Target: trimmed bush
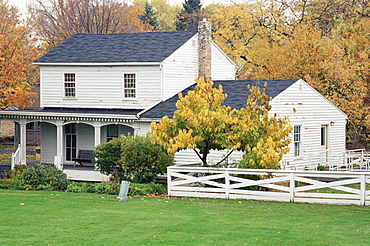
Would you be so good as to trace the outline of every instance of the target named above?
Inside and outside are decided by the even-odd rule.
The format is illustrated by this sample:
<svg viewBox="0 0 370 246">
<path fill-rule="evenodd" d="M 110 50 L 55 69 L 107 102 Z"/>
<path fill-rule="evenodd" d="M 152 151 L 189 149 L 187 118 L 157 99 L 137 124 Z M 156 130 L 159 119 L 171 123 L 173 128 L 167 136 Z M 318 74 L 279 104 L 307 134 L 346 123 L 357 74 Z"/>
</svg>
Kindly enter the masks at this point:
<svg viewBox="0 0 370 246">
<path fill-rule="evenodd" d="M 118 195 L 120 188 L 120 183 L 116 182 L 108 181 L 110 182 L 96 183 L 76 182 L 72 182 L 67 186 L 66 192 L 83 193 L 94 193 L 103 194 Z M 142 195 L 159 195 L 164 194 L 168 191 L 161 185 L 152 183 L 147 184 L 143 184 L 131 183 L 128 194 L 129 196 Z"/>
<path fill-rule="evenodd" d="M 106 143 L 99 145 L 94 152 L 94 157 L 96 157 L 96 161 L 94 161 L 100 170 L 100 172 L 106 175 L 111 175 L 117 180 L 124 180 L 125 174 L 121 164 L 120 165 L 121 155 L 121 149 L 122 141 L 121 137 L 112 140 Z"/>
<path fill-rule="evenodd" d="M 68 180 L 66 174 L 59 170 L 54 166 L 47 166 L 43 164 L 36 164 L 35 167 L 31 167 L 24 170 L 21 175 L 19 181 L 20 179 L 20 185 L 25 188 L 41 190 L 65 190 L 68 185 Z"/>
<path fill-rule="evenodd" d="M 120 184 L 117 182 L 108 181 L 110 182 L 95 183 L 77 182 L 71 182 L 68 186 L 66 190 L 66 192 L 82 193 L 94 193 L 105 194 L 118 195 L 120 187 Z"/>
<path fill-rule="evenodd" d="M 174 154 L 168 154 L 166 150 L 162 147 L 160 145 L 152 144 L 150 135 L 142 136 L 136 136 L 134 137 L 121 135 L 118 139 L 114 139 L 97 147 L 96 151 L 94 151 L 94 155 L 96 158 L 95 162 L 103 174 L 112 175 L 120 180 L 125 180 L 137 183 L 151 183 L 156 181 L 158 174 L 162 174 L 166 172 L 166 167 L 174 164 Z"/>
<path fill-rule="evenodd" d="M 5 189 L 23 189 L 22 185 L 21 184 L 21 176 L 23 172 L 24 171 L 30 168 L 26 165 L 16 165 L 13 170 L 11 170 L 5 173 L 5 177 L 4 179 L 0 179 L 0 188 Z"/>
<path fill-rule="evenodd" d="M 131 183 L 130 186 L 128 194 L 129 196 L 142 195 L 161 195 L 166 193 L 168 191 L 162 185 L 153 183 L 145 184 Z"/>
</svg>

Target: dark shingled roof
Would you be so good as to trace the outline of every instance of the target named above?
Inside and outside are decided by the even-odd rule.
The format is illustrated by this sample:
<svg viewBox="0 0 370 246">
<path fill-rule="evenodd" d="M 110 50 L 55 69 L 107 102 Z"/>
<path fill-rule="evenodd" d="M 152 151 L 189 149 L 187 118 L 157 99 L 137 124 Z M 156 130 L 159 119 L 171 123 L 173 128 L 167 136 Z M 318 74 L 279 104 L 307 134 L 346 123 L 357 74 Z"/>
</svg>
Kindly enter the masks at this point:
<svg viewBox="0 0 370 246">
<path fill-rule="evenodd" d="M 84 33 L 76 34 L 71 37 L 39 59 L 34 63 L 106 63 L 129 62 L 160 62 L 169 56 L 174 52 L 193 36 L 198 32 L 196 31 L 181 31 L 179 32 L 158 32 L 136 33 L 108 34 L 92 34 Z"/>
<path fill-rule="evenodd" d="M 253 85 L 263 87 L 265 82 L 269 83 L 266 89 L 266 94 L 273 98 L 275 97 L 294 83 L 300 79 L 287 79 L 285 80 L 240 80 L 218 81 L 214 81 L 214 87 L 218 87 L 219 83 L 223 86 L 223 90 L 228 96 L 223 104 L 238 109 L 244 107 L 249 94 L 249 90 L 247 89 L 247 85 Z M 172 117 L 175 110 L 177 110 L 175 105 L 178 100 L 178 95 L 176 95 L 160 103 L 144 113 L 139 117 L 142 118 L 159 119 L 166 115 Z M 184 95 L 186 95 L 188 91 L 193 90 L 195 86 L 195 84 L 180 92 Z"/>
</svg>

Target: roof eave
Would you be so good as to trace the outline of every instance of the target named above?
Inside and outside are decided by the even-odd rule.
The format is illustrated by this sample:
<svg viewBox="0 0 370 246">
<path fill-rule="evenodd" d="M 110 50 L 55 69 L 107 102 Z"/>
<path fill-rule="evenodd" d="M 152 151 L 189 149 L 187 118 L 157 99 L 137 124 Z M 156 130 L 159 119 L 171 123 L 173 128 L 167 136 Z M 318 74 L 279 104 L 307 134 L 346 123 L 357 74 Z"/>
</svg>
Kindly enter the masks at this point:
<svg viewBox="0 0 370 246">
<path fill-rule="evenodd" d="M 160 64 L 162 62 L 111 62 L 103 63 L 105 62 L 89 63 L 69 63 L 47 62 L 34 62 L 33 65 L 46 66 L 156 66 Z"/>
<path fill-rule="evenodd" d="M 39 112 L 25 111 L 21 110 L 11 111 L 4 110 L 0 112 L 0 115 L 17 115 L 32 116 L 36 116 L 57 117 L 73 117 L 94 118 L 100 118 L 105 119 L 112 118 L 129 119 L 136 120 L 137 116 L 136 115 L 132 115 L 112 114 L 103 114 L 75 113 L 67 112 L 69 113 L 53 112 L 45 112 L 37 111 Z"/>
</svg>

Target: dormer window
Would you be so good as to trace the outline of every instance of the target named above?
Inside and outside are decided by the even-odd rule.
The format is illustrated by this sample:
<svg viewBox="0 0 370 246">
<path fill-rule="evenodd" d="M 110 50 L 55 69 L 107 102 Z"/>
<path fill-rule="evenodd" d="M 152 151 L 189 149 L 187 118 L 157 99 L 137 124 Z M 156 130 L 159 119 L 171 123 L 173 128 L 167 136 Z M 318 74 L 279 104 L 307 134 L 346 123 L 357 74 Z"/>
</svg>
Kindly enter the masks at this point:
<svg viewBox="0 0 370 246">
<path fill-rule="evenodd" d="M 132 73 L 126 73 L 128 74 L 124 74 L 124 98 L 136 98 L 136 74 Z"/>
<path fill-rule="evenodd" d="M 76 95 L 76 78 L 74 73 L 65 73 L 64 76 L 64 93 L 65 97 L 70 98 L 74 98 Z"/>
</svg>

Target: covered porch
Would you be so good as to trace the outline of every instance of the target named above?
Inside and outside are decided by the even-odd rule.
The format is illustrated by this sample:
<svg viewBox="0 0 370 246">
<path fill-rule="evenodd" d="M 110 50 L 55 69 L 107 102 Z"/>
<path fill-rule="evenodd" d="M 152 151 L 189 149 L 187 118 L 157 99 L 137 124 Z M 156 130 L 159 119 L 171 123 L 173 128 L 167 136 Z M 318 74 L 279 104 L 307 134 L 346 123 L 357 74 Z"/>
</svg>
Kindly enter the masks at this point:
<svg viewBox="0 0 370 246">
<path fill-rule="evenodd" d="M 43 110 L 5 111 L 0 115 L 1 120 L 13 120 L 16 124 L 16 132 L 14 140 L 16 147 L 10 163 L 10 169 L 12 169 L 17 165 L 34 165 L 34 163 L 43 163 L 49 165 L 54 165 L 65 173 L 70 180 L 93 181 L 104 181 L 109 180 L 109 177 L 100 173 L 91 162 L 83 165 L 75 164 L 74 160 L 77 156 L 80 150 L 85 150 L 94 151 L 95 147 L 114 138 L 122 134 L 129 135 L 137 135 L 140 128 L 140 124 L 135 122 L 137 110 L 115 110 L 114 113 L 109 110 L 55 110 L 51 112 Z M 39 122 L 41 130 L 41 137 L 40 160 L 36 161 L 27 161 L 26 156 L 26 149 L 27 145 L 26 136 L 26 125 L 31 122 Z"/>
</svg>

